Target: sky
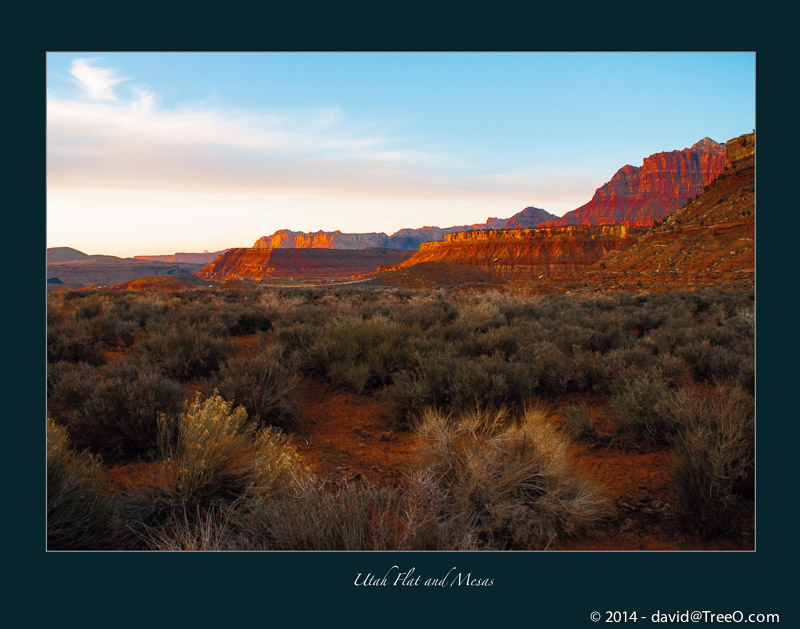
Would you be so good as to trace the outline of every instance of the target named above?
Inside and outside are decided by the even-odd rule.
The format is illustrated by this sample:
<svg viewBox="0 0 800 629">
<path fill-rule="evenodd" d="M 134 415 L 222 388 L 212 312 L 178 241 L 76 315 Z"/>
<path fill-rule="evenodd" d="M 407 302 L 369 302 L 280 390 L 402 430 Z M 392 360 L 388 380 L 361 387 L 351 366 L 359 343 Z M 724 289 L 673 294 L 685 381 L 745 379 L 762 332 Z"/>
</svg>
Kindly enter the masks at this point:
<svg viewBox="0 0 800 629">
<path fill-rule="evenodd" d="M 69 246 L 87 253 L 123 256 L 208 251 L 247 246 L 281 228 L 299 231 L 387 232 L 430 225 L 447 226 L 484 222 L 487 217 L 508 217 L 531 205 L 560 216 L 590 200 L 594 192 L 626 164 L 637 166 L 650 154 L 686 148 L 707 136 L 722 143 L 755 128 L 755 53 L 47 53 L 47 247 Z"/>
</svg>

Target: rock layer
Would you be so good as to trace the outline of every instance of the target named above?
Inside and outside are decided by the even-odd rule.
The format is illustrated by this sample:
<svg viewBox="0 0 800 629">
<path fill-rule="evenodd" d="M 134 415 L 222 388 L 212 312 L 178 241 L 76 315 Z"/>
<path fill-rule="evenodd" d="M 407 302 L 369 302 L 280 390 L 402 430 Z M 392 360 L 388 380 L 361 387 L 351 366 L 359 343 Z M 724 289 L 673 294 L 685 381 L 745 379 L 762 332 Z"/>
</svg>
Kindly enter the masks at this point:
<svg viewBox="0 0 800 629">
<path fill-rule="evenodd" d="M 175 263 L 207 264 L 211 262 L 228 249 L 215 252 L 188 253 L 182 252 L 173 254 L 161 255 L 140 255 L 134 256 L 134 259 L 140 260 L 157 261 Z"/>
<path fill-rule="evenodd" d="M 684 205 L 689 197 L 695 197 L 730 164 L 726 158 L 726 147 L 707 137 L 685 150 L 657 153 L 645 158 L 641 167 L 626 165 L 615 174 L 610 181 L 596 191 L 591 201 L 577 209 L 567 213 L 562 218 L 543 222 L 542 226 L 625 224 L 630 225 L 651 225 Z"/>
<path fill-rule="evenodd" d="M 422 243 L 419 251 L 405 261 L 391 269 L 385 268 L 379 269 L 386 271 L 410 267 L 421 263 L 436 262 L 475 266 L 509 280 L 532 280 L 570 276 L 599 260 L 610 251 L 630 246 L 647 229 L 643 227 L 624 226 L 574 226 L 511 230 L 485 230 L 459 233 L 448 235 L 443 242 Z"/>
<path fill-rule="evenodd" d="M 317 278 L 321 279 L 340 278 L 373 272 L 381 265 L 390 265 L 400 263 L 414 252 L 392 251 L 381 249 L 351 250 L 339 250 L 304 248 L 270 248 L 266 249 L 248 248 L 237 248 L 229 250 L 214 261 L 195 273 L 197 277 L 215 281 L 221 281 L 231 279 L 256 281 L 269 278 Z"/>
</svg>

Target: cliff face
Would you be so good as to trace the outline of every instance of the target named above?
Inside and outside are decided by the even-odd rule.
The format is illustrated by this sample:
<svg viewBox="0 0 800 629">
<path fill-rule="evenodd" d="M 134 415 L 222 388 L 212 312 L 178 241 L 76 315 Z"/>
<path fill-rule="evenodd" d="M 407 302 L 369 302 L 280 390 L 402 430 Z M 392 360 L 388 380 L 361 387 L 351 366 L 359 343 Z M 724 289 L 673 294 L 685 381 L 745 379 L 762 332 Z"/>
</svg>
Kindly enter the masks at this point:
<svg viewBox="0 0 800 629">
<path fill-rule="evenodd" d="M 513 229 L 534 227 L 544 220 L 552 219 L 556 216 L 538 208 L 528 207 L 508 219 L 489 217 L 485 223 L 447 227 L 426 226 L 419 228 L 407 228 L 399 230 L 391 235 L 383 233 L 345 233 L 338 231 L 301 232 L 288 230 L 280 230 L 271 235 L 259 238 L 252 248 L 260 249 L 275 248 L 346 249 L 351 250 L 373 248 L 386 248 L 399 251 L 417 250 L 423 242 L 441 241 L 449 234 L 467 231 L 509 228 Z"/>
<path fill-rule="evenodd" d="M 730 288 L 752 288 L 754 284 L 755 242 L 755 202 L 754 157 L 752 153 L 747 156 L 734 160 L 735 164 L 707 187 L 701 196 L 651 230 L 629 249 L 613 252 L 585 271 L 581 279 L 598 288 L 608 288 L 634 286 L 657 287 L 681 287 L 724 286 Z"/>
<path fill-rule="evenodd" d="M 705 186 L 712 182 L 729 164 L 726 158 L 726 146 L 713 141 L 709 137 L 684 150 L 658 153 L 645 158 L 641 167 L 625 166 L 618 171 L 610 181 L 597 190 L 590 202 L 566 214 L 562 218 L 543 222 L 541 226 L 623 224 L 630 225 L 651 225 L 684 205 L 689 197 L 693 197 L 702 192 Z"/>
<path fill-rule="evenodd" d="M 486 230 L 456 233 L 446 236 L 443 242 L 423 243 L 418 252 L 391 270 L 405 268 L 422 263 L 436 262 L 475 266 L 505 279 L 516 280 L 554 278 L 570 276 L 600 259 L 611 250 L 630 246 L 647 229 L 633 226 L 568 226 L 564 227 L 511 230 Z"/>
<path fill-rule="evenodd" d="M 339 250 L 304 248 L 292 248 L 252 249 L 238 248 L 229 250 L 212 262 L 198 271 L 194 275 L 201 278 L 217 281 L 232 279 L 257 281 L 268 278 L 341 278 L 373 272 L 381 265 L 390 265 L 400 263 L 413 253 L 372 249 L 364 250 Z"/>
</svg>

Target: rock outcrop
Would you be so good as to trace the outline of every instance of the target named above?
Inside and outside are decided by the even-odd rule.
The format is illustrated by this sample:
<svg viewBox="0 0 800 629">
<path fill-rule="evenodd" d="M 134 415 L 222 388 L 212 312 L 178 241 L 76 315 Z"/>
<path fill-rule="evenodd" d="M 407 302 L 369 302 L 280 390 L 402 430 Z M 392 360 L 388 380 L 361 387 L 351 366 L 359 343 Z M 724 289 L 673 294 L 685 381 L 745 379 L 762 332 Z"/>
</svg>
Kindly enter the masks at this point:
<svg viewBox="0 0 800 629">
<path fill-rule="evenodd" d="M 194 276 L 214 281 L 221 281 L 230 279 L 256 281 L 269 278 L 327 279 L 342 278 L 374 272 L 379 266 L 397 264 L 409 257 L 414 252 L 406 251 L 395 251 L 383 249 L 341 250 L 306 248 L 237 248 L 229 250 L 214 261 L 196 272 Z"/>
<path fill-rule="evenodd" d="M 610 251 L 630 246 L 647 229 L 641 226 L 574 226 L 511 230 L 478 230 L 447 235 L 443 242 L 422 243 L 419 251 L 403 262 L 390 269 L 385 267 L 378 270 L 387 271 L 411 267 L 420 263 L 439 262 L 450 264 L 474 266 L 508 280 L 536 280 L 571 276 L 599 260 Z"/>
<path fill-rule="evenodd" d="M 182 275 L 154 276 L 143 277 L 110 286 L 109 288 L 115 290 L 130 290 L 151 291 L 155 290 L 174 291 L 194 289 L 206 285 L 202 280 L 193 275 Z"/>
<path fill-rule="evenodd" d="M 755 133 L 739 135 L 739 137 L 729 140 L 726 144 L 727 158 L 732 164 L 740 160 L 755 154 Z"/>
<path fill-rule="evenodd" d="M 696 196 L 730 164 L 726 158 L 726 147 L 707 137 L 685 150 L 657 153 L 645 158 L 641 167 L 626 165 L 615 174 L 610 181 L 597 190 L 590 202 L 558 219 L 543 222 L 540 226 L 593 225 L 620 224 L 631 225 L 652 225 L 686 204 L 688 198 Z"/>
</svg>

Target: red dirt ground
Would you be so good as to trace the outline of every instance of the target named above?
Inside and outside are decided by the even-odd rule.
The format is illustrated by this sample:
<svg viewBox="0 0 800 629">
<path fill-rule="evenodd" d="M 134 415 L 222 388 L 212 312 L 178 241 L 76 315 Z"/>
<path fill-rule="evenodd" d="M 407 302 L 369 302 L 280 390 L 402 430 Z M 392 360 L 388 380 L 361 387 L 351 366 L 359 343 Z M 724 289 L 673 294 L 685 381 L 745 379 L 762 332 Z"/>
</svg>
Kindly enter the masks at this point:
<svg viewBox="0 0 800 629">
<path fill-rule="evenodd" d="M 572 550 L 747 550 L 754 547 L 752 525 L 741 538 L 708 542 L 685 537 L 671 527 L 670 508 L 673 501 L 670 479 L 672 452 L 668 449 L 645 451 L 616 447 L 613 443 L 609 445 L 576 443 L 571 447 L 575 468 L 596 485 L 614 505 L 616 514 L 608 528 L 593 538 L 561 540 L 553 549 Z M 372 398 L 336 390 L 308 379 L 301 383 L 297 393 L 302 437 L 297 438 L 298 449 L 315 472 L 332 480 L 367 481 L 380 484 L 401 484 L 405 473 L 409 470 L 417 438 L 412 431 L 394 431 L 391 423 L 394 412 L 392 406 Z M 571 404 L 582 404 L 601 430 L 607 425 L 603 418 L 608 406 L 587 395 L 578 395 L 545 404 L 548 415 L 555 422 L 563 421 L 562 409 Z"/>
<path fill-rule="evenodd" d="M 305 456 L 315 473 L 333 479 L 362 480 L 377 484 L 398 484 L 406 473 L 416 444 L 416 437 L 412 431 L 394 431 L 391 422 L 396 410 L 390 405 L 375 399 L 333 389 L 327 385 L 307 379 L 301 382 L 296 393 L 299 409 L 298 435 L 295 442 L 301 454 Z"/>
<path fill-rule="evenodd" d="M 576 469 L 606 495 L 615 507 L 616 514 L 607 529 L 590 539 L 562 539 L 552 548 L 560 550 L 752 550 L 754 546 L 754 526 L 752 520 L 739 539 L 703 541 L 686 537 L 672 527 L 670 513 L 674 499 L 670 483 L 672 452 L 668 448 L 645 451 L 617 447 L 613 441 L 609 444 L 574 443 L 571 449 Z M 400 485 L 409 469 L 417 441 L 416 435 L 411 430 L 399 430 L 394 422 L 396 410 L 391 404 L 375 396 L 370 397 L 342 391 L 308 378 L 299 383 L 296 393 L 298 420 L 294 443 L 314 472 L 333 481 L 368 482 L 375 484 Z M 612 424 L 606 420 L 610 410 L 606 401 L 586 394 L 576 394 L 542 403 L 551 421 L 559 423 L 565 420 L 563 410 L 571 405 L 580 405 L 601 434 L 613 433 Z M 131 463 L 107 469 L 108 492 L 157 484 L 159 475 L 159 463 Z M 257 335 L 236 338 L 237 355 L 245 355 L 252 351 Z M 210 395 L 206 382 L 187 383 L 187 396 L 197 390 Z M 123 358 L 127 351 L 109 352 L 108 361 Z"/>
</svg>

